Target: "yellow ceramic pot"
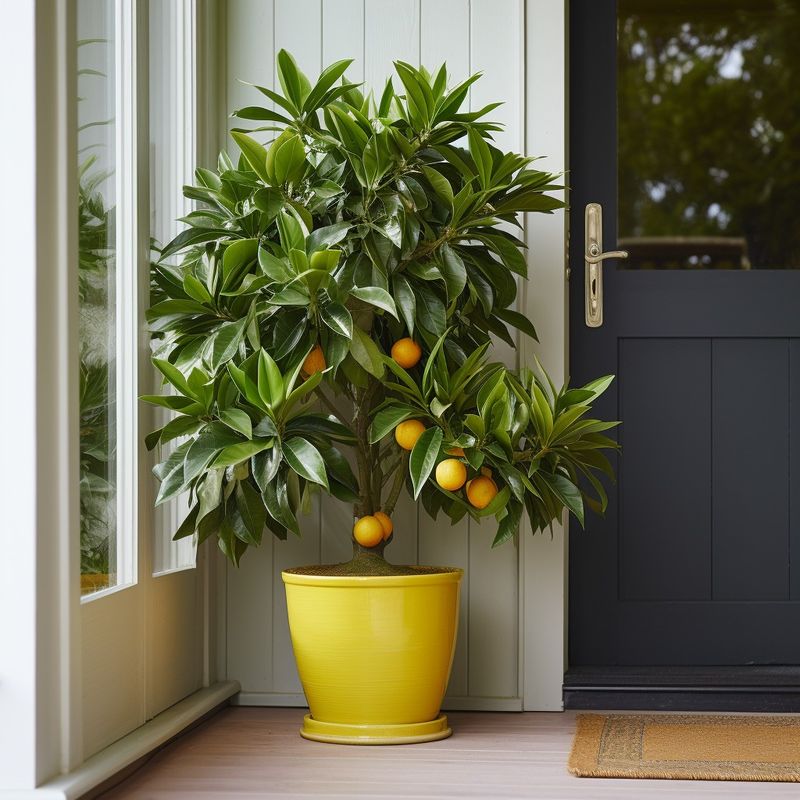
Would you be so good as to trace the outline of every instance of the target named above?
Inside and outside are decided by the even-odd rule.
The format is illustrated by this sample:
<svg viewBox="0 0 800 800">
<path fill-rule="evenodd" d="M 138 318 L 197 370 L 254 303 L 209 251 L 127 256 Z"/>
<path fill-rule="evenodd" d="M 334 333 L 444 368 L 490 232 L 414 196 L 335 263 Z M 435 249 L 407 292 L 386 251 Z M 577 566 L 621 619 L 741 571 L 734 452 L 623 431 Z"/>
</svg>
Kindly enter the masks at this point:
<svg viewBox="0 0 800 800">
<path fill-rule="evenodd" d="M 283 572 L 294 655 L 310 710 L 300 735 L 312 740 L 351 744 L 393 744 L 423 742 L 445 738 L 451 734 L 446 717 L 439 713 L 452 665 L 456 637 L 461 570 L 403 576 L 348 577 L 307 575 Z"/>
</svg>

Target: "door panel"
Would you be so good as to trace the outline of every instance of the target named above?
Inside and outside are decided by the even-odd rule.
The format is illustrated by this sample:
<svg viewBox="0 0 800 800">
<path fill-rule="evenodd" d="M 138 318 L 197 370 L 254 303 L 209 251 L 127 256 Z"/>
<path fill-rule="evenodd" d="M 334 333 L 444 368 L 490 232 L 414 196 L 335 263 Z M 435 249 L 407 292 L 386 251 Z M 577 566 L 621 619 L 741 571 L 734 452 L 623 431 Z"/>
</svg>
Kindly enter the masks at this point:
<svg viewBox="0 0 800 800">
<path fill-rule="evenodd" d="M 577 384 L 610 372 L 618 378 L 597 406 L 598 415 L 622 420 L 618 435 L 623 451 L 613 460 L 618 472 L 605 519 L 590 518 L 585 532 L 571 526 L 569 666 L 601 667 L 800 664 L 800 639 L 786 632 L 800 630 L 800 426 L 792 424 L 800 411 L 800 275 L 792 233 L 773 225 L 800 196 L 781 176 L 795 161 L 777 159 L 788 139 L 799 152 L 797 104 L 776 104 L 773 87 L 764 85 L 761 99 L 746 82 L 762 81 L 770 52 L 782 57 L 782 73 L 770 73 L 779 84 L 786 73 L 800 75 L 797 48 L 787 48 L 778 27 L 794 30 L 800 14 L 797 3 L 688 3 L 597 0 L 573 0 L 571 7 L 570 165 L 571 185 L 570 324 L 572 381 Z M 588 329 L 584 317 L 584 208 L 590 201 L 603 205 L 603 249 L 630 248 L 629 262 L 604 262 L 604 325 Z M 770 150 L 730 168 L 733 145 L 748 153 L 754 139 Z M 627 58 L 653 74 L 638 85 L 622 62 Z M 674 126 L 665 130 L 662 103 L 673 103 Z M 757 205 L 744 203 L 741 186 L 758 186 L 744 195 L 762 198 Z M 624 24 L 622 55 L 617 44 L 618 9 Z M 659 147 L 672 148 L 674 169 L 659 154 Z M 712 185 L 708 190 L 696 178 L 698 169 Z"/>
<path fill-rule="evenodd" d="M 624 449 L 624 487 L 620 494 L 620 522 L 619 595 L 621 600 L 699 600 L 711 597 L 709 577 L 711 533 L 711 516 L 708 495 L 711 474 L 709 441 L 711 344 L 708 339 L 645 338 L 637 339 L 619 339 L 620 417 L 625 422 L 619 438 Z M 680 471 L 680 465 L 690 459 L 692 471 Z M 694 552 L 696 557 L 687 562 L 686 552 Z"/>
</svg>

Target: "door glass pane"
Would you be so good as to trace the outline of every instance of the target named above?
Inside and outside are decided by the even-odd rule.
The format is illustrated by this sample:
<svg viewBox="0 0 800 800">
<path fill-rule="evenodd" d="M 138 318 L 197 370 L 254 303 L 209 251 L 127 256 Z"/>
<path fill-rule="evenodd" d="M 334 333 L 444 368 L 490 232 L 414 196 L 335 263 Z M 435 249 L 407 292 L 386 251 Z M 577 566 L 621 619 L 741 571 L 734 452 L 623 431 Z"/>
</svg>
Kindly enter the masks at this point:
<svg viewBox="0 0 800 800">
<path fill-rule="evenodd" d="M 800 201 L 800 1 L 786 0 L 618 0 L 618 106 L 619 244 L 630 251 L 630 259 L 618 263 L 622 268 L 725 269 L 800 268 L 800 228 L 796 216 Z"/>
<path fill-rule="evenodd" d="M 178 220 L 191 211 L 191 204 L 182 195 L 182 186 L 191 183 L 195 160 L 194 141 L 194 63 L 192 3 L 169 0 L 149 0 L 149 69 L 151 200 L 151 235 L 153 243 L 153 259 L 159 259 L 159 250 L 186 226 Z M 158 507 L 155 519 L 153 565 L 155 574 L 196 566 L 196 535 L 173 541 L 172 536 L 189 511 L 188 497 L 183 495 Z M 160 427 L 169 421 L 169 411 L 157 409 L 153 427 Z M 162 446 L 158 461 L 165 459 L 170 451 L 184 440 L 179 439 Z M 154 296 L 151 302 L 157 302 L 159 298 Z"/>
<path fill-rule="evenodd" d="M 79 330 L 80 364 L 80 511 L 81 585 L 83 595 L 117 584 L 116 495 L 116 261 L 115 209 L 117 201 L 115 125 L 116 98 L 114 4 L 109 0 L 77 0 L 78 51 L 78 79 L 77 136 L 79 167 Z"/>
</svg>

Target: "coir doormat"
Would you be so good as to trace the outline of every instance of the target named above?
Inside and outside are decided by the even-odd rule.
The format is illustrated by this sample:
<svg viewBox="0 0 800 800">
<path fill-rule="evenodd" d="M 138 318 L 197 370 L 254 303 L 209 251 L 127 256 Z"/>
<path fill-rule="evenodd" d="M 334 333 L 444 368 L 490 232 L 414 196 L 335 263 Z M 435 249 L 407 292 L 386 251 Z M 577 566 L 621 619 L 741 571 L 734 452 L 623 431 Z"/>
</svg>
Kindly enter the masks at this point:
<svg viewBox="0 0 800 800">
<path fill-rule="evenodd" d="M 616 715 L 582 714 L 577 717 L 577 730 L 568 766 L 570 773 L 582 777 L 636 778 L 799 782 L 800 778 L 800 718 L 789 716 L 666 715 Z"/>
</svg>

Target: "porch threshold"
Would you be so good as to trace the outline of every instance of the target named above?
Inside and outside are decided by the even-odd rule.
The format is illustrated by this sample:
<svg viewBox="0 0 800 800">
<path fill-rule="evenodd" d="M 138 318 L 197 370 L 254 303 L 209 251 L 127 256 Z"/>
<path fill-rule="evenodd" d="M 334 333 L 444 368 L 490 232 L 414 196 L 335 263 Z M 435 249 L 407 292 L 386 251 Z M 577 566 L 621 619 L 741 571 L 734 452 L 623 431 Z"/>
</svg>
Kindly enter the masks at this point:
<svg viewBox="0 0 800 800">
<path fill-rule="evenodd" d="M 566 709 L 610 710 L 726 711 L 788 713 L 800 712 L 800 666 L 713 666 L 695 667 L 673 666 L 633 667 L 602 667 L 582 666 L 569 669 L 564 677 L 563 689 L 564 705 Z"/>
</svg>

